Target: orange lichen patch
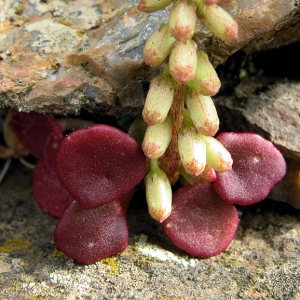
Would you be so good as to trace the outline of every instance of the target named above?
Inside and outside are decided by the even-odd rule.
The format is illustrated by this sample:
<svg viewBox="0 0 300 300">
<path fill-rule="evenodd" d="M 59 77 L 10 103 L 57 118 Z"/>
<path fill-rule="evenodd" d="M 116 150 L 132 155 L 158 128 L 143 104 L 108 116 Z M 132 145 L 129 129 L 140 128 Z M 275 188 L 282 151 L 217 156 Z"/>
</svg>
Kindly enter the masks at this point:
<svg viewBox="0 0 300 300">
<path fill-rule="evenodd" d="M 4 242 L 0 247 L 0 252 L 5 253 L 10 253 L 16 251 L 20 251 L 25 250 L 30 246 L 30 242 L 28 239 L 24 238 L 18 238 L 14 239 L 9 239 Z"/>
<path fill-rule="evenodd" d="M 76 32 L 77 34 L 80 38 L 84 36 L 83 35 L 87 32 L 86 31 L 85 29 L 80 29 L 82 30 L 77 30 Z"/>
<path fill-rule="evenodd" d="M 71 26 L 71 22 L 65 19 L 61 18 L 58 20 L 59 23 L 67 26 Z"/>
<path fill-rule="evenodd" d="M 112 257 L 108 257 L 108 258 L 103 259 L 102 258 L 101 263 L 108 266 L 110 270 L 109 271 L 110 275 L 111 274 L 117 275 L 120 274 L 120 268 L 118 263 L 116 259 Z"/>
<path fill-rule="evenodd" d="M 52 253 L 52 256 L 55 257 L 67 257 L 63 252 L 58 250 L 59 249 L 54 249 Z"/>
</svg>

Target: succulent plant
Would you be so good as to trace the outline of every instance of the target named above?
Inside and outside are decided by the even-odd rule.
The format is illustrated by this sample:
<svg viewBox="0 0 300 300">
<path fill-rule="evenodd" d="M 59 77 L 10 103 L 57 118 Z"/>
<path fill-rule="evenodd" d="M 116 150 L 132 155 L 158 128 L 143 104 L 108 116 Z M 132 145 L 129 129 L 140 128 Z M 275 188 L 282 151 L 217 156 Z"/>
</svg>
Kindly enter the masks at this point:
<svg viewBox="0 0 300 300">
<path fill-rule="evenodd" d="M 286 169 L 285 160 L 272 143 L 253 133 L 222 133 L 214 137 L 219 129 L 219 121 L 212 97 L 219 91 L 221 83 L 206 53 L 200 49 L 193 39 L 197 18 L 218 38 L 229 41 L 237 38 L 238 26 L 231 16 L 213 0 L 141 0 L 138 7 L 144 12 L 153 12 L 171 5 L 168 23 L 155 30 L 146 43 L 144 50 L 145 63 L 153 68 L 164 64 L 164 70 L 151 81 L 142 114 L 143 120 L 136 120 L 129 130 L 130 135 L 109 125 L 101 124 L 92 125 L 79 122 L 71 126 L 77 129 L 65 136 L 65 123 L 50 116 L 34 113 L 10 112 L 6 122 L 6 136 L 8 147 L 3 150 L 3 157 L 21 157 L 30 153 L 38 160 L 33 173 L 33 196 L 37 203 L 50 214 L 60 218 L 54 233 L 55 245 L 68 256 L 84 264 L 89 264 L 123 251 L 127 247 L 129 234 L 126 217 L 127 208 L 136 186 L 144 181 L 147 203 L 150 216 L 161 224 L 165 232 L 178 247 L 192 255 L 203 258 L 211 257 L 223 251 L 230 245 L 238 226 L 239 219 L 235 205 L 250 205 L 264 199 L 275 184 L 284 176 Z M 180 178 L 180 184 L 172 188 Z"/>
</svg>

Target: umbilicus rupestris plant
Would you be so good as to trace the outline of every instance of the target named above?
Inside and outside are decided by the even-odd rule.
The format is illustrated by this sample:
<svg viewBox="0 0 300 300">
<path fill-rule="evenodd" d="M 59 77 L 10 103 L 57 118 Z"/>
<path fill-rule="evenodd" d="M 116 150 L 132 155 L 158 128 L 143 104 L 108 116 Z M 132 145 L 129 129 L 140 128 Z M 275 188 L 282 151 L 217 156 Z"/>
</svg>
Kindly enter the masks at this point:
<svg viewBox="0 0 300 300">
<path fill-rule="evenodd" d="M 33 174 L 33 195 L 38 204 L 50 214 L 60 218 L 54 234 L 54 239 L 58 248 L 70 257 L 84 264 L 89 264 L 124 250 L 128 243 L 127 208 L 136 186 L 144 179 L 148 209 L 152 218 L 160 222 L 165 232 L 178 247 L 194 256 L 205 258 L 218 254 L 226 249 L 234 237 L 239 221 L 235 205 L 249 205 L 264 200 L 272 187 L 285 175 L 286 165 L 282 156 L 272 143 L 253 133 L 222 133 L 214 137 L 219 129 L 219 120 L 212 98 L 219 90 L 221 83 L 207 55 L 193 40 L 197 17 L 218 38 L 229 41 L 237 38 L 237 24 L 228 13 L 213 0 L 140 0 L 139 9 L 148 12 L 156 11 L 172 4 L 168 24 L 164 24 L 152 34 L 145 45 L 144 56 L 146 64 L 154 68 L 165 63 L 164 71 L 151 81 L 142 114 L 144 121 L 136 120 L 127 134 L 111 126 L 100 124 L 77 130 L 64 137 L 65 124 L 47 115 L 13 112 L 8 124 L 25 149 L 39 159 Z M 172 194 L 172 186 L 180 179 L 183 185 Z M 146 156 L 148 160 L 148 173 L 146 174 Z M 137 137 L 138 143 L 130 135 Z"/>
<path fill-rule="evenodd" d="M 198 47 L 193 38 L 195 30 L 197 17 L 214 34 L 219 38 L 228 41 L 236 39 L 238 35 L 238 25 L 230 15 L 213 1 L 195 0 L 164 1 L 152 0 L 140 0 L 139 9 L 146 12 L 153 12 L 161 9 L 171 4 L 168 22 L 153 32 L 147 41 L 144 50 L 144 58 L 147 65 L 154 67 L 165 64 L 164 72 L 154 78 L 151 82 L 149 91 L 147 95 L 142 115 L 144 120 L 148 125 L 142 146 L 145 155 L 151 160 L 157 160 L 156 164 L 150 163 L 150 173 L 153 178 L 156 171 L 161 177 L 164 172 L 170 181 L 162 184 L 146 179 L 145 183 L 146 187 L 147 202 L 152 215 L 161 222 L 171 213 L 171 205 L 165 205 L 171 202 L 171 197 L 156 197 L 160 192 L 153 193 L 154 188 L 168 190 L 178 179 L 181 173 L 186 173 L 195 177 L 209 178 L 208 173 L 231 171 L 232 161 L 230 154 L 224 146 L 213 137 L 219 129 L 219 119 L 211 96 L 218 92 L 221 85 L 219 78 L 206 53 Z M 154 214 L 153 207 L 157 209 L 159 213 Z M 147 193 L 147 189 L 151 189 L 152 193 Z"/>
<path fill-rule="evenodd" d="M 238 25 L 230 15 L 213 0 L 180 0 L 176 1 L 140 0 L 139 9 L 146 12 L 153 12 L 170 6 L 168 23 L 160 26 L 147 40 L 144 50 L 145 63 L 154 68 L 164 63 L 164 72 L 152 79 L 143 110 L 143 119 L 148 126 L 142 145 L 143 151 L 150 161 L 150 170 L 145 180 L 147 202 L 150 214 L 153 218 L 162 223 L 165 231 L 176 245 L 189 253 L 199 257 L 209 257 L 225 250 L 233 238 L 238 222 L 237 214 L 233 204 L 248 205 L 261 201 L 267 196 L 271 188 L 284 176 L 286 169 L 285 161 L 280 153 L 273 145 L 256 134 L 246 133 L 224 133 L 214 138 L 219 128 L 219 119 L 212 98 L 219 90 L 221 83 L 207 55 L 193 40 L 197 18 L 216 36 L 225 41 L 234 41 L 238 36 Z M 180 188 L 173 196 L 168 192 L 173 184 L 177 182 L 180 175 L 184 178 L 184 182 L 192 185 Z M 214 182 L 213 186 L 206 182 Z"/>
<path fill-rule="evenodd" d="M 85 129 L 77 130 L 64 137 L 62 124 L 52 117 L 35 113 L 26 113 L 12 112 L 10 123 L 12 129 L 27 150 L 35 156 L 38 160 L 33 173 L 33 195 L 36 202 L 48 213 L 60 219 L 54 234 L 54 239 L 58 248 L 70 257 L 82 263 L 87 264 L 95 262 L 116 253 L 122 252 L 128 246 L 128 229 L 126 217 L 127 208 L 135 187 L 144 177 L 146 170 L 146 160 L 139 145 L 132 137 L 116 128 L 106 125 L 98 124 Z"/>
</svg>

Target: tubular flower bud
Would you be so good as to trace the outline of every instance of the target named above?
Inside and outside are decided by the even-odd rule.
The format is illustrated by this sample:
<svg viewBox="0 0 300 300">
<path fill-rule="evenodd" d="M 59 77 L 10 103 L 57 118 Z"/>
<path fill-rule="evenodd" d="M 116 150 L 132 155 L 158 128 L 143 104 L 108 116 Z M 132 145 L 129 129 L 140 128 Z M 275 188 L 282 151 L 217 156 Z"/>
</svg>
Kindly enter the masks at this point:
<svg viewBox="0 0 300 300">
<path fill-rule="evenodd" d="M 212 167 L 215 171 L 219 172 L 223 172 L 230 171 L 232 168 L 232 164 L 233 162 L 230 154 L 226 148 L 216 139 L 212 137 L 208 136 L 203 136 L 205 141 L 206 147 L 206 161 L 208 166 Z"/>
<path fill-rule="evenodd" d="M 157 11 L 164 8 L 172 3 L 172 0 L 140 0 L 138 7 L 139 10 L 150 13 L 153 12 Z"/>
<path fill-rule="evenodd" d="M 186 104 L 192 120 L 199 133 L 207 135 L 214 136 L 217 131 L 218 131 L 219 127 L 219 120 L 215 106 L 212 98 L 208 96 L 204 96 L 198 92 L 192 92 L 187 95 L 186 100 Z"/>
<path fill-rule="evenodd" d="M 197 63 L 197 44 L 191 39 L 184 41 L 177 41 L 176 46 L 172 49 L 169 60 L 170 73 L 174 79 L 178 82 L 184 83 L 185 82 L 193 79 L 195 75 L 196 71 Z"/>
<path fill-rule="evenodd" d="M 200 175 L 203 171 L 205 167 L 206 163 L 206 148 L 203 136 L 199 134 L 194 126 L 189 124 L 185 123 L 183 127 L 179 130 L 178 135 L 178 149 L 182 165 L 187 173 L 192 174 L 190 175 L 196 176 Z"/>
<path fill-rule="evenodd" d="M 217 74 L 214 68 L 210 62 L 207 55 L 204 51 L 200 50 L 198 51 L 197 52 L 197 67 L 196 71 L 195 76 L 192 80 L 188 82 L 189 87 L 194 91 L 200 92 L 202 94 L 208 96 L 212 96 L 216 94 L 219 90 L 221 85 L 221 83 Z"/>
<path fill-rule="evenodd" d="M 172 121 L 170 117 L 168 117 L 162 122 L 148 127 L 145 133 L 144 140 L 142 144 L 142 148 L 145 154 L 148 158 L 158 158 L 162 156 L 166 150 L 171 140 L 172 134 Z"/>
<path fill-rule="evenodd" d="M 158 166 L 157 160 L 155 159 L 150 161 L 151 169 L 145 178 L 146 199 L 150 216 L 157 221 L 162 222 L 170 215 L 172 207 L 172 191 L 170 183 L 164 171 L 161 170 Z"/>
<path fill-rule="evenodd" d="M 202 22 L 207 28 L 209 30 L 216 36 L 221 39 L 225 41 L 232 41 L 238 38 L 238 25 L 237 23 L 228 12 L 216 4 L 212 4 L 206 6 L 205 12 L 203 16 L 199 16 Z"/>
<path fill-rule="evenodd" d="M 154 31 L 148 39 L 145 45 L 144 50 L 144 59 L 146 64 L 152 67 L 156 67 L 162 64 L 167 57 L 170 53 L 172 49 L 175 44 L 176 39 L 172 36 L 170 32 L 167 24 L 163 24 L 158 29 Z"/>
<path fill-rule="evenodd" d="M 217 177 L 215 170 L 207 165 L 206 165 L 202 173 L 198 176 L 194 176 L 187 173 L 184 168 L 181 168 L 180 173 L 181 175 L 183 180 L 181 180 L 184 185 L 189 184 L 206 183 L 215 181 Z"/>
<path fill-rule="evenodd" d="M 196 23 L 196 18 L 195 6 L 191 3 L 186 0 L 182 0 L 180 1 L 176 1 L 171 9 L 169 17 L 169 27 L 172 34 L 177 40 L 181 41 L 190 39 L 193 37 Z"/>
<path fill-rule="evenodd" d="M 162 122 L 166 118 L 172 104 L 174 95 L 175 87 L 172 79 L 170 75 L 163 74 L 158 76 L 151 81 L 150 88 L 147 95 L 142 113 L 143 118 L 145 122 L 149 125 L 153 125 Z"/>
</svg>

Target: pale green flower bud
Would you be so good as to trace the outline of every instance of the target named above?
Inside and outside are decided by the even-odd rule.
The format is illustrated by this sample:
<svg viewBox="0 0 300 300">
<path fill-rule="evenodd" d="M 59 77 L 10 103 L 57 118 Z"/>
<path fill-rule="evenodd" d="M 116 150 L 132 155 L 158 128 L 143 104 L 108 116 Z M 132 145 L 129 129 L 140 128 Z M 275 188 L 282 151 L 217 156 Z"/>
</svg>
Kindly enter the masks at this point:
<svg viewBox="0 0 300 300">
<path fill-rule="evenodd" d="M 230 154 L 226 148 L 216 139 L 210 136 L 203 136 L 205 141 L 206 147 L 206 162 L 208 166 L 212 167 L 215 171 L 219 172 L 223 172 L 230 171 L 232 168 L 232 164 L 233 162 Z"/>
<path fill-rule="evenodd" d="M 145 122 L 149 125 L 153 125 L 162 122 L 166 118 L 172 104 L 174 95 L 175 88 L 174 83 L 172 77 L 168 74 L 163 73 L 163 74 L 156 77 L 151 81 L 149 90 L 147 95 L 142 113 L 143 118 Z"/>
<path fill-rule="evenodd" d="M 180 1 L 176 1 L 171 9 L 169 16 L 169 22 L 168 22 L 170 30 L 172 34 L 177 40 L 181 41 L 193 38 L 196 22 L 196 18 L 197 20 L 195 9 L 196 9 L 194 5 L 186 0 L 182 0 Z"/>
<path fill-rule="evenodd" d="M 197 44 L 191 39 L 184 41 L 178 41 L 175 46 L 172 50 L 170 55 L 169 62 L 170 73 L 174 79 L 178 82 L 183 83 L 193 79 L 195 75 L 197 66 Z"/>
<path fill-rule="evenodd" d="M 213 101 L 210 96 L 204 96 L 198 92 L 191 92 L 193 93 L 188 93 L 185 102 L 191 118 L 193 122 L 199 133 L 207 135 L 214 136 L 217 131 L 218 131 L 219 127 L 219 120 L 217 112 Z"/>
<path fill-rule="evenodd" d="M 145 45 L 144 50 L 144 59 L 146 64 L 152 67 L 156 67 L 162 64 L 165 59 L 167 58 L 175 44 L 176 40 L 171 34 L 167 24 L 162 24 L 160 28 L 154 31 L 148 39 Z"/>
<path fill-rule="evenodd" d="M 159 222 L 163 222 L 170 214 L 172 209 L 172 191 L 170 183 L 164 171 L 159 168 L 156 159 L 150 161 L 151 167 L 150 171 L 145 178 L 146 199 L 149 213 L 151 217 Z"/>
<path fill-rule="evenodd" d="M 190 123 L 190 121 L 187 121 L 180 129 L 178 133 L 178 149 L 182 165 L 186 171 L 188 173 L 194 176 L 200 175 L 203 171 L 205 167 L 206 163 L 206 149 L 205 142 L 202 135 L 198 133 L 196 128 L 192 125 L 186 123 Z M 187 115 L 185 111 L 185 120 L 186 122 Z"/>
<path fill-rule="evenodd" d="M 199 16 L 202 22 L 207 28 L 209 30 L 215 35 L 219 38 L 225 41 L 232 41 L 238 38 L 238 25 L 237 23 L 228 12 L 216 4 L 212 4 L 206 6 L 205 12 L 203 16 Z"/>
<path fill-rule="evenodd" d="M 172 121 L 170 117 L 167 117 L 164 121 L 148 127 L 145 133 L 144 140 L 142 144 L 142 148 L 145 154 L 148 158 L 158 158 L 162 156 L 166 150 L 171 140 L 172 134 Z"/>
<path fill-rule="evenodd" d="M 169 5 L 172 3 L 172 0 L 140 0 L 138 7 L 139 10 L 150 13 L 153 12 L 160 10 Z"/>
<path fill-rule="evenodd" d="M 207 165 L 206 165 L 202 173 L 198 176 L 194 176 L 186 172 L 184 168 L 181 168 L 180 172 L 181 176 L 182 176 L 181 181 L 183 185 L 192 184 L 202 183 L 206 183 L 215 181 L 217 177 L 216 174 L 215 170 Z"/>
<path fill-rule="evenodd" d="M 207 55 L 204 51 L 200 50 L 198 51 L 197 52 L 197 67 L 196 71 L 195 76 L 192 80 L 188 82 L 189 87 L 194 91 L 200 92 L 202 94 L 207 96 L 211 96 L 216 94 L 219 90 L 221 85 L 221 83 L 217 74 L 213 66 L 210 62 Z"/>
</svg>

